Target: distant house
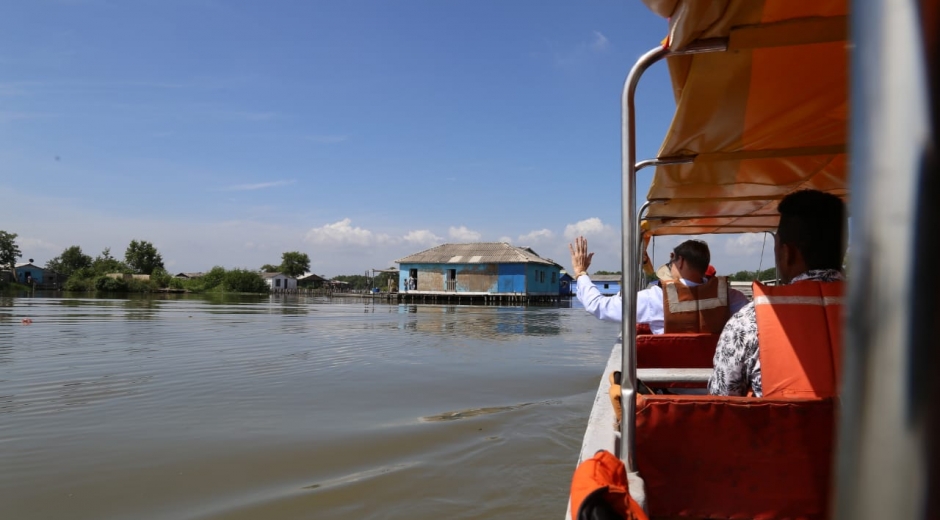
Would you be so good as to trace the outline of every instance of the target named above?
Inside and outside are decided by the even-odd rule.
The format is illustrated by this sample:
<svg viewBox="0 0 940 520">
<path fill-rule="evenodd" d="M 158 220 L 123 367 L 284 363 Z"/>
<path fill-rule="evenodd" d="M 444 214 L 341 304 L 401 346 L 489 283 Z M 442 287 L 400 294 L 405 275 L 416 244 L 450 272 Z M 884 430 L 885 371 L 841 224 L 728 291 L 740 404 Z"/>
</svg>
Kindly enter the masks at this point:
<svg viewBox="0 0 940 520">
<path fill-rule="evenodd" d="M 622 276 L 618 274 L 619 275 L 589 275 L 591 280 L 601 293 L 605 295 L 616 295 L 621 291 Z"/>
<path fill-rule="evenodd" d="M 292 290 L 297 288 L 297 279 L 282 273 L 261 273 L 261 276 L 268 285 L 270 289 L 275 291 L 282 290 Z"/>
<path fill-rule="evenodd" d="M 329 285 L 330 280 L 312 273 L 307 273 L 297 278 L 297 287 L 318 288 L 322 288 Z"/>
<path fill-rule="evenodd" d="M 36 266 L 30 258 L 29 262 L 15 264 L 15 278 L 18 283 L 29 285 L 35 288 L 44 289 L 59 289 L 64 279 L 55 271 Z M 6 271 L 0 275 L 0 279 L 9 281 L 11 279 L 10 272 Z"/>
<path fill-rule="evenodd" d="M 571 275 L 566 272 L 562 272 L 560 276 L 559 283 L 559 295 L 571 295 L 576 294 L 577 290 L 577 286 L 576 282 Z"/>
<path fill-rule="evenodd" d="M 15 264 L 15 275 L 18 283 L 30 285 L 43 285 L 46 271 L 42 268 L 35 265 L 31 261 L 26 263 L 19 263 Z"/>
<path fill-rule="evenodd" d="M 176 273 L 175 278 L 188 279 L 192 279 L 201 277 L 206 274 L 202 272 L 181 272 L 177 274 Z"/>
<path fill-rule="evenodd" d="M 496 295 L 559 295 L 561 266 L 549 259 L 543 258 L 530 248 L 512 246 L 507 243 L 464 243 L 442 245 L 396 260 L 400 264 L 399 291 L 403 293 L 434 294 Z"/>
</svg>

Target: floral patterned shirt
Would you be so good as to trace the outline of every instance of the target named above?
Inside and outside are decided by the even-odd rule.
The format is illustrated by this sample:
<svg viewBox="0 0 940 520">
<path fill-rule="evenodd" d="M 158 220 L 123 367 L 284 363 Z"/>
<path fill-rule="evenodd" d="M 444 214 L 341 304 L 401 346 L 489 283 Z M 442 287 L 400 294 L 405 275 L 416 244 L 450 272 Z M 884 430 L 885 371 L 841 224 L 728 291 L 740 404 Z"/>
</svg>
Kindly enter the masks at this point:
<svg viewBox="0 0 940 520">
<path fill-rule="evenodd" d="M 761 369 L 759 354 L 759 342 L 755 304 L 751 302 L 730 318 L 720 335 L 713 361 L 714 371 L 708 382 L 709 395 L 745 396 L 750 388 L 755 396 L 762 397 Z M 827 282 L 844 280 L 842 273 L 837 270 L 810 270 L 794 278 L 791 283 L 803 280 L 813 280 Z"/>
</svg>

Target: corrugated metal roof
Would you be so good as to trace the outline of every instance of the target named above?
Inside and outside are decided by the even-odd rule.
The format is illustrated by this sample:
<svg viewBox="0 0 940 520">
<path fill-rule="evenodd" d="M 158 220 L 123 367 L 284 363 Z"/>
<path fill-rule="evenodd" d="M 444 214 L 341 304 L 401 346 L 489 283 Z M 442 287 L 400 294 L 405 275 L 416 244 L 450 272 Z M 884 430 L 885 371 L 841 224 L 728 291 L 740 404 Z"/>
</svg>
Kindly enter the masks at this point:
<svg viewBox="0 0 940 520">
<path fill-rule="evenodd" d="M 552 265 L 557 265 L 552 260 L 541 257 L 530 248 L 516 247 L 506 243 L 496 242 L 498 243 L 471 243 L 445 244 L 399 259 L 395 263 L 441 263 L 445 264 L 468 263 L 534 263 Z"/>
</svg>

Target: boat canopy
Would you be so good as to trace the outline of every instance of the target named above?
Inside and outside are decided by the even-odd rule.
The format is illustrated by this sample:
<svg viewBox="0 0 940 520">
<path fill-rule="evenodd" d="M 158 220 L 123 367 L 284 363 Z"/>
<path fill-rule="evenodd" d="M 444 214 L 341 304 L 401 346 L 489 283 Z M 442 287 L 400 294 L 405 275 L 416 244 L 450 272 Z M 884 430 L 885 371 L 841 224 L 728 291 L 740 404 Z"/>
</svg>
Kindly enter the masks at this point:
<svg viewBox="0 0 940 520">
<path fill-rule="evenodd" d="M 650 205 L 641 225 L 645 236 L 774 231 L 778 223 L 777 204 L 787 194 L 802 189 L 817 189 L 847 199 L 848 57 L 848 8 L 846 0 L 815 0 L 807 3 L 788 0 L 759 0 L 739 2 L 724 0 L 643 0 L 656 13 L 669 19 L 669 33 L 663 44 L 671 52 L 686 51 L 703 42 L 723 42 L 728 51 L 670 55 L 667 59 L 677 107 L 671 125 L 657 156 L 658 162 L 647 197 Z"/>
</svg>

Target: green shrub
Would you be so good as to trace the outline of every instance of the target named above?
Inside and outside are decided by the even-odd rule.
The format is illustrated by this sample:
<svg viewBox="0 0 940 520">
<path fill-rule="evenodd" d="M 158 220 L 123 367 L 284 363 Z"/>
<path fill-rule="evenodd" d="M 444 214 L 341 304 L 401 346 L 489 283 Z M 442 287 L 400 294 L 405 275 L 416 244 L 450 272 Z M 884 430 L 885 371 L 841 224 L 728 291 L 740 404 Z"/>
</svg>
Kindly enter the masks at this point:
<svg viewBox="0 0 940 520">
<path fill-rule="evenodd" d="M 269 288 L 264 280 L 257 272 L 240 269 L 234 269 L 229 271 L 225 272 L 223 283 L 223 289 L 228 292 L 262 293 L 268 292 Z"/>
<path fill-rule="evenodd" d="M 97 291 L 110 292 L 126 292 L 128 289 L 127 283 L 123 279 L 117 278 L 113 278 L 105 276 L 102 276 L 95 279 L 94 286 Z"/>
<path fill-rule="evenodd" d="M 157 283 L 152 280 L 130 279 L 125 281 L 127 291 L 140 293 L 155 292 L 159 287 Z"/>
<path fill-rule="evenodd" d="M 221 285 L 226 277 L 226 270 L 220 266 L 215 266 L 207 273 L 196 281 L 200 282 L 205 290 L 212 289 Z"/>
<path fill-rule="evenodd" d="M 153 270 L 150 276 L 150 280 L 159 288 L 168 287 L 172 278 L 166 270 L 161 268 L 157 268 Z"/>
<path fill-rule="evenodd" d="M 64 290 L 68 291 L 85 292 L 90 292 L 95 290 L 95 279 L 90 277 L 88 278 L 80 277 L 73 273 L 73 275 L 67 279 L 63 286 Z"/>
</svg>

